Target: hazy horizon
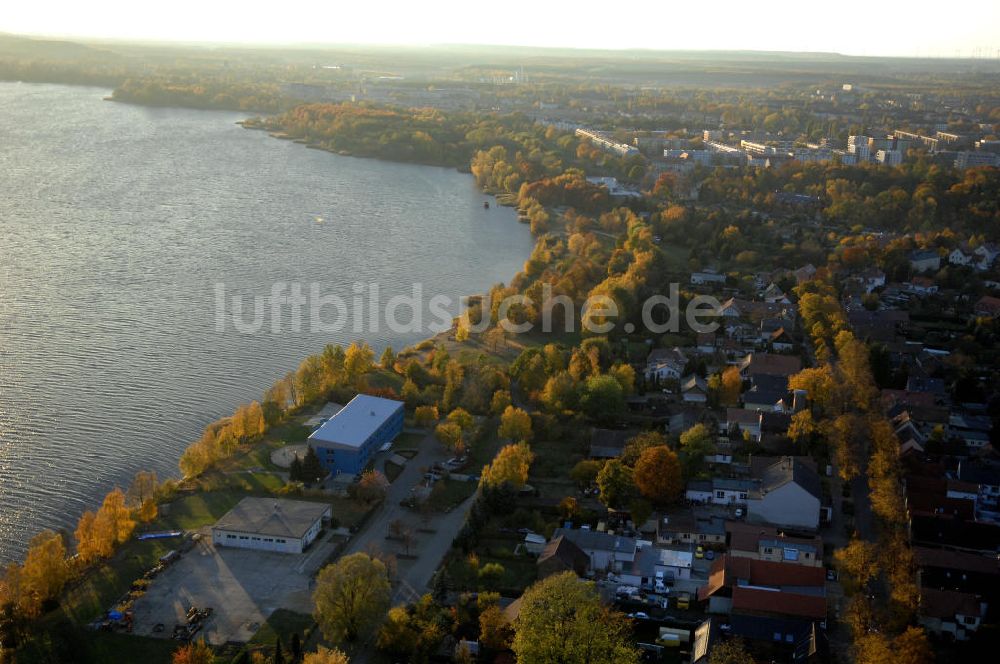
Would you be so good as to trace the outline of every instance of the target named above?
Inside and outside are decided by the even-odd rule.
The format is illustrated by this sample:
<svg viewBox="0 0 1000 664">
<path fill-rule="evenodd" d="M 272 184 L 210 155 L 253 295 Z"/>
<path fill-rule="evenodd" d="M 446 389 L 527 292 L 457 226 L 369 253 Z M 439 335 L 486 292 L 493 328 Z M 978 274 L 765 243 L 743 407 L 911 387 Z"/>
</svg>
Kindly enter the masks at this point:
<svg viewBox="0 0 1000 664">
<path fill-rule="evenodd" d="M 468 46 L 523 47 L 623 51 L 743 51 L 834 54 L 842 56 L 1000 58 L 1000 3 L 966 0 L 950 5 L 955 25 L 946 33 L 928 30 L 925 18 L 911 11 L 911 5 L 900 0 L 865 1 L 845 0 L 832 9 L 809 7 L 787 0 L 775 0 L 755 6 L 724 0 L 707 13 L 700 7 L 668 7 L 646 0 L 631 4 L 627 15 L 583 9 L 574 10 L 525 0 L 509 0 L 503 12 L 492 12 L 452 0 L 415 6 L 393 0 L 374 8 L 362 3 L 336 7 L 316 7 L 300 0 L 289 0 L 277 11 L 259 0 L 221 0 L 209 4 L 183 0 L 173 3 L 169 12 L 137 14 L 134 4 L 119 0 L 96 0 L 83 6 L 64 0 L 43 0 L 11 6 L 0 19 L 0 32 L 32 37 L 214 45 L 285 47 L 386 46 L 435 47 Z"/>
</svg>

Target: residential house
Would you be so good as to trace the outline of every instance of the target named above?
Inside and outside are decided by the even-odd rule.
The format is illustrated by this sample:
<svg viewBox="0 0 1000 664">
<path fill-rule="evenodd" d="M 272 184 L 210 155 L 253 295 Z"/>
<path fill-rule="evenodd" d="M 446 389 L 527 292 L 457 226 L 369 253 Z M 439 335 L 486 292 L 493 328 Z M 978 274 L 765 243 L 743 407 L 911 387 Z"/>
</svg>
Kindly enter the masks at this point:
<svg viewBox="0 0 1000 664">
<path fill-rule="evenodd" d="M 865 293 L 871 293 L 880 288 L 886 286 L 886 276 L 884 272 L 875 268 L 870 268 L 857 275 L 863 289 Z"/>
<path fill-rule="evenodd" d="M 979 246 L 974 252 L 977 258 L 977 269 L 984 271 L 989 269 L 993 264 L 998 256 L 1000 256 L 1000 245 L 990 242 Z"/>
<path fill-rule="evenodd" d="M 767 286 L 761 294 L 762 299 L 766 302 L 773 304 L 777 303 L 786 305 L 791 304 L 791 302 L 783 291 L 776 284 L 772 283 Z"/>
<path fill-rule="evenodd" d="M 904 284 L 906 292 L 919 296 L 924 296 L 937 293 L 939 289 L 933 280 L 929 278 L 921 276 L 914 276 L 910 281 Z"/>
<path fill-rule="evenodd" d="M 918 612 L 918 623 L 925 627 L 929 632 L 938 636 L 947 634 L 958 641 L 966 641 L 978 630 L 987 607 L 974 594 L 948 590 L 940 590 L 928 588 L 920 588 L 920 604 Z"/>
<path fill-rule="evenodd" d="M 993 319 L 1000 317 L 1000 299 L 992 296 L 982 296 L 975 304 L 973 310 L 976 317 L 994 318 Z"/>
<path fill-rule="evenodd" d="M 702 272 L 693 272 L 690 276 L 690 283 L 693 285 L 700 285 L 715 284 L 724 285 L 726 282 L 726 275 L 707 270 Z"/>
<path fill-rule="evenodd" d="M 826 585 L 826 571 L 821 567 L 758 560 L 724 554 L 712 564 L 707 584 L 698 589 L 698 600 L 707 603 L 707 612 L 718 614 L 741 613 L 751 615 L 769 615 L 824 620 L 827 614 Z"/>
<path fill-rule="evenodd" d="M 589 556 L 571 540 L 563 536 L 552 538 L 544 548 L 539 556 L 537 561 L 538 577 L 543 578 L 567 571 L 572 571 L 581 577 L 586 575 L 590 562 Z"/>
<path fill-rule="evenodd" d="M 789 563 L 817 567 L 823 567 L 823 541 L 819 536 L 807 537 L 791 537 L 773 527 L 760 524 L 737 521 L 726 521 L 725 526 L 728 555 L 735 558 L 748 558 L 773 562 Z"/>
<path fill-rule="evenodd" d="M 763 375 L 787 377 L 799 372 L 802 367 L 801 359 L 796 356 L 765 353 L 749 353 L 739 365 L 741 375 L 746 379 L 751 379 L 757 375 Z"/>
<path fill-rule="evenodd" d="M 687 500 L 694 503 L 730 506 L 741 506 L 746 504 L 749 494 L 755 486 L 755 482 L 750 479 L 728 478 L 717 478 L 709 480 L 693 480 L 688 482 L 685 495 Z"/>
<path fill-rule="evenodd" d="M 706 332 L 702 333 L 698 333 L 696 339 L 696 349 L 699 354 L 706 355 L 713 355 L 717 350 L 717 338 L 715 332 Z"/>
<path fill-rule="evenodd" d="M 800 459 L 793 457 L 782 457 L 770 464 L 754 476 L 760 481 L 748 495 L 747 506 L 747 521 L 752 522 L 762 522 L 785 528 L 798 528 L 815 532 L 819 525 L 822 494 L 820 480 L 817 472 Z"/>
<path fill-rule="evenodd" d="M 689 551 L 680 551 L 655 547 L 647 543 L 637 549 L 635 559 L 630 569 L 624 571 L 618 575 L 621 582 L 627 585 L 642 586 L 647 586 L 655 582 L 657 573 L 661 573 L 665 579 L 671 582 L 681 579 L 690 579 L 693 565 L 693 553 Z"/>
<path fill-rule="evenodd" d="M 815 275 L 817 271 L 816 267 L 811 264 L 806 264 L 806 265 L 793 271 L 792 273 L 797 285 L 800 285 L 812 279 Z"/>
<path fill-rule="evenodd" d="M 909 261 L 912 269 L 917 272 L 936 271 L 940 269 L 940 255 L 934 250 L 915 250 L 909 254 Z"/>
<path fill-rule="evenodd" d="M 966 266 L 973 264 L 976 259 L 976 255 L 973 253 L 969 253 L 960 248 L 954 248 L 948 256 L 948 262 L 953 265 Z"/>
<path fill-rule="evenodd" d="M 616 535 L 609 533 L 593 531 L 588 528 L 575 529 L 557 528 L 552 535 L 553 540 L 562 536 L 575 544 L 587 557 L 589 561 L 589 569 L 593 571 L 604 571 L 620 573 L 624 571 L 631 571 L 635 559 L 637 544 L 634 538 Z"/>
<path fill-rule="evenodd" d="M 770 349 L 779 353 L 784 353 L 791 352 L 794 348 L 794 341 L 789 333 L 782 327 L 772 333 L 769 340 Z"/>
<path fill-rule="evenodd" d="M 783 389 L 779 387 L 775 388 L 770 388 L 763 384 L 755 384 L 742 395 L 744 410 L 767 412 L 772 412 L 778 409 L 778 403 L 786 399 L 788 393 L 787 388 Z"/>
<path fill-rule="evenodd" d="M 725 434 L 747 435 L 752 440 L 759 441 L 761 436 L 761 411 L 744 408 L 726 408 L 726 420 L 720 424 L 720 433 Z"/>
<path fill-rule="evenodd" d="M 703 403 L 707 402 L 708 388 L 707 381 L 693 373 L 692 375 L 683 380 L 681 385 L 682 401 L 690 403 Z"/>
<path fill-rule="evenodd" d="M 680 511 L 662 516 L 657 522 L 656 542 L 661 545 L 680 545 L 693 544 L 714 547 L 723 547 L 726 542 L 726 523 L 723 519 L 708 512 L 703 512 L 701 508 L 691 508 L 690 510 Z"/>
<path fill-rule="evenodd" d="M 677 380 L 681 378 L 688 361 L 686 355 L 677 347 L 670 349 L 657 348 L 652 350 L 647 358 L 645 374 L 647 380 Z"/>
</svg>

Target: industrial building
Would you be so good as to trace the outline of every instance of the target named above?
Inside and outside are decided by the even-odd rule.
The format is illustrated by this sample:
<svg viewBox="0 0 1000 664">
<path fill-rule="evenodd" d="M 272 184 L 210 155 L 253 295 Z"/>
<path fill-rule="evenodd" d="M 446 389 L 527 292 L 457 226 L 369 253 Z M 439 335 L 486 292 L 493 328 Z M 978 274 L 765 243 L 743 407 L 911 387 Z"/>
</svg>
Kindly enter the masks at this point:
<svg viewBox="0 0 1000 664">
<path fill-rule="evenodd" d="M 297 554 L 303 552 L 316 538 L 322 529 L 324 520 L 330 521 L 332 514 L 332 506 L 325 503 L 256 497 L 246 497 L 220 519 L 211 529 L 214 546 L 239 548 Z"/>
<path fill-rule="evenodd" d="M 364 469 L 373 455 L 383 445 L 390 442 L 402 431 L 404 416 L 404 403 L 397 401 L 363 394 L 359 394 L 338 412 L 309 436 L 308 443 L 312 446 L 324 467 L 335 474 L 345 473 L 358 474 Z"/>
</svg>

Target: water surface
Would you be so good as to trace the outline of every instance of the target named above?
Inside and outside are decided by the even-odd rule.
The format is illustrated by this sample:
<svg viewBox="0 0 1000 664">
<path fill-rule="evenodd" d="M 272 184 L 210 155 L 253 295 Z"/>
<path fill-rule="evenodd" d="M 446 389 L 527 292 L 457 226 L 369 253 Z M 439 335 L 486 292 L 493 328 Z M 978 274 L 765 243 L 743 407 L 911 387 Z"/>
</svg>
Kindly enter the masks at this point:
<svg viewBox="0 0 1000 664">
<path fill-rule="evenodd" d="M 268 295 L 274 282 L 312 284 L 349 299 L 353 283 L 379 283 L 382 302 L 420 282 L 426 295 L 442 292 L 453 297 L 482 290 L 515 274 L 529 254 L 533 241 L 509 208 L 487 209 L 469 176 L 445 169 L 341 157 L 280 140 L 235 125 L 241 114 L 177 109 L 153 109 L 101 101 L 106 89 L 0 82 L 0 561 L 21 554 L 28 535 L 42 528 L 69 526 L 116 483 L 124 485 L 137 469 L 150 468 L 164 476 L 175 475 L 178 455 L 206 424 L 261 393 L 274 380 L 328 342 L 346 343 L 363 336 L 379 351 L 388 343 L 397 348 L 427 336 L 423 333 L 364 332 L 311 333 L 306 315 L 301 332 L 291 332 L 285 308 L 280 331 L 273 333 L 269 316 L 261 333 L 240 334 L 231 323 L 218 332 L 215 284 L 224 284 L 230 293 Z"/>
</svg>

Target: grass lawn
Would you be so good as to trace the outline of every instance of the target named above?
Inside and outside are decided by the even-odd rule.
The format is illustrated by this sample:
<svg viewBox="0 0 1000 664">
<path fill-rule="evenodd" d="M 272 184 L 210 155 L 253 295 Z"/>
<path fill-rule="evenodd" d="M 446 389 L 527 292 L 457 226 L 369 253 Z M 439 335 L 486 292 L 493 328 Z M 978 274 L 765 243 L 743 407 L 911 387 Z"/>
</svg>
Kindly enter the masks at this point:
<svg viewBox="0 0 1000 664">
<path fill-rule="evenodd" d="M 561 479 L 568 479 L 570 471 L 574 465 L 585 457 L 571 442 L 564 440 L 560 441 L 536 441 L 531 443 L 531 448 L 536 456 L 531 468 L 531 477 Z"/>
<path fill-rule="evenodd" d="M 403 471 L 404 467 L 387 460 L 384 463 L 384 469 L 386 478 L 388 479 L 390 483 L 395 481 Z"/>
<path fill-rule="evenodd" d="M 425 439 L 425 434 L 409 433 L 400 433 L 393 442 L 392 451 L 397 452 L 401 450 L 413 449 L 414 450 L 419 449 L 421 442 Z"/>
<path fill-rule="evenodd" d="M 307 636 L 306 631 L 311 629 L 314 625 L 313 616 L 279 608 L 272 613 L 249 642 L 248 646 L 260 645 L 273 647 L 276 641 L 280 637 L 284 651 L 288 652 L 293 634 L 298 633 L 304 642 Z"/>
<path fill-rule="evenodd" d="M 179 647 L 179 643 L 173 640 L 114 633 L 91 632 L 89 636 L 90 644 L 88 662 L 114 664 L 122 662 L 143 662 L 143 664 L 169 664 L 172 660 L 172 654 Z"/>
<path fill-rule="evenodd" d="M 78 624 L 84 624 L 102 615 L 120 597 L 127 592 L 132 582 L 139 578 L 149 569 L 155 565 L 160 557 L 180 544 L 180 539 L 140 541 L 133 539 L 124 544 L 112 558 L 91 571 L 78 583 L 65 592 L 59 609 L 53 614 L 56 619 L 61 614 Z M 213 523 L 238 502 L 242 495 L 234 492 L 217 492 L 213 493 L 200 493 L 179 497 L 170 504 L 165 513 L 143 530 L 194 529 Z"/>
<path fill-rule="evenodd" d="M 427 501 L 427 506 L 436 511 L 446 511 L 460 504 L 475 492 L 478 486 L 476 482 L 460 481 L 455 481 L 447 479 L 443 479 L 436 482 Z"/>
<path fill-rule="evenodd" d="M 367 377 L 369 387 L 374 389 L 379 388 L 390 388 L 398 392 L 401 391 L 404 381 L 404 377 L 392 371 L 383 369 L 376 369 L 371 373 Z"/>
<path fill-rule="evenodd" d="M 469 446 L 468 452 L 469 462 L 467 467 L 462 470 L 470 474 L 479 474 L 483 466 L 493 460 L 502 445 L 497 435 L 498 418 L 488 418 L 481 423 L 480 427 L 483 434 L 476 438 Z"/>
<path fill-rule="evenodd" d="M 490 563 L 496 563 L 502 566 L 504 571 L 499 578 L 483 578 L 479 576 L 478 571 L 470 565 L 467 558 L 460 555 L 452 556 L 446 565 L 449 580 L 458 590 L 474 592 L 479 591 L 500 590 L 506 593 L 520 593 L 537 579 L 537 565 L 533 557 L 523 555 L 515 557 L 512 552 L 518 541 L 504 540 L 484 540 L 474 549 L 479 561 L 478 570 Z M 500 555 L 490 555 L 486 551 L 494 552 Z"/>
</svg>

